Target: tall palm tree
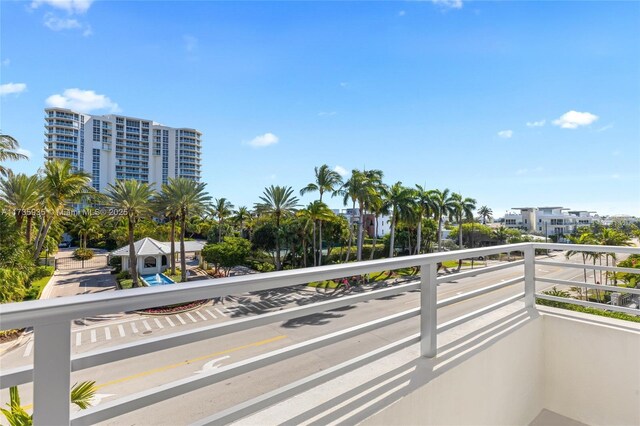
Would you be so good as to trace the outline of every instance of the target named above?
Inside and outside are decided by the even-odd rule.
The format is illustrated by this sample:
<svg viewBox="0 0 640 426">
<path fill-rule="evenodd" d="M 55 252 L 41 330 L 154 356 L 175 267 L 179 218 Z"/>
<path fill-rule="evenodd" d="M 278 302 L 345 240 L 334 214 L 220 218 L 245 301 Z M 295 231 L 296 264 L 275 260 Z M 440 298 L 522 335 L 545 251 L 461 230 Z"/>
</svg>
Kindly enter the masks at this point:
<svg viewBox="0 0 640 426">
<path fill-rule="evenodd" d="M 222 242 L 222 229 L 224 224 L 224 220 L 228 217 L 231 216 L 234 205 L 225 198 L 223 197 L 221 198 L 215 199 L 213 204 L 209 211 L 210 215 L 218 220 L 218 242 Z"/>
<path fill-rule="evenodd" d="M 4 134 L 0 134 L 0 175 L 6 177 L 11 173 L 10 169 L 2 165 L 6 161 L 15 161 L 23 159 L 29 159 L 28 156 L 18 151 L 19 149 L 19 144 L 17 140 L 13 137 L 9 135 Z"/>
<path fill-rule="evenodd" d="M 80 241 L 80 248 L 85 249 L 87 248 L 88 239 L 99 233 L 100 227 L 100 221 L 97 216 L 93 215 L 90 210 L 84 209 L 74 216 L 71 222 L 71 231 L 77 235 Z"/>
<path fill-rule="evenodd" d="M 424 188 L 420 185 L 416 185 L 415 194 L 415 199 L 416 203 L 418 220 L 416 242 L 416 254 L 420 254 L 422 243 L 422 223 L 425 217 L 426 216 L 430 216 L 435 209 L 434 204 L 433 196 L 431 191 Z"/>
<path fill-rule="evenodd" d="M 35 247 L 34 256 L 36 260 L 39 257 L 43 249 L 46 237 L 54 221 L 59 218 L 62 213 L 62 209 L 72 207 L 72 204 L 80 201 L 84 197 L 96 192 L 90 185 L 90 175 L 83 171 L 73 171 L 71 164 L 68 160 L 63 161 L 55 160 L 46 162 L 43 170 L 42 183 L 42 194 L 41 206 L 45 212 L 41 220 L 40 228 L 35 241 Z"/>
<path fill-rule="evenodd" d="M 31 243 L 31 226 L 33 217 L 36 209 L 39 209 L 40 195 L 41 190 L 39 177 L 35 175 L 28 176 L 24 174 L 18 174 L 16 175 L 10 174 L 4 179 L 0 179 L 0 200 L 13 209 L 18 229 L 21 229 L 22 224 L 25 217 L 27 218 L 25 237 L 27 244 Z"/>
<path fill-rule="evenodd" d="M 281 218 L 288 216 L 294 213 L 298 205 L 298 198 L 293 195 L 294 191 L 291 187 L 279 186 L 272 185 L 265 189 L 262 196 L 259 197 L 262 202 L 254 204 L 258 213 L 271 215 L 275 220 L 277 234 L 276 239 L 276 269 L 281 271 L 282 265 L 281 260 L 280 247 L 281 231 L 280 226 Z"/>
<path fill-rule="evenodd" d="M 632 246 L 631 242 L 626 234 L 618 230 L 610 228 L 604 228 L 597 239 L 597 244 L 612 246 Z M 609 258 L 611 258 L 611 266 L 615 267 L 617 258 L 615 253 L 604 253 L 605 257 L 606 266 L 609 266 Z M 605 279 L 604 283 L 607 284 L 609 275 L 609 273 L 605 273 Z M 612 275 L 615 281 L 615 272 Z M 601 277 L 600 282 L 603 282 Z"/>
<path fill-rule="evenodd" d="M 175 244 L 176 224 L 179 218 L 177 185 L 175 179 L 169 178 L 167 183 L 162 185 L 161 192 L 155 197 L 154 202 L 155 206 L 154 210 L 170 221 L 170 261 L 171 275 L 175 276 L 176 272 L 176 255 Z"/>
<path fill-rule="evenodd" d="M 322 202 L 323 194 L 326 192 L 333 194 L 342 184 L 342 178 L 339 173 L 330 169 L 328 165 L 324 164 L 319 167 L 314 167 L 315 178 L 315 182 L 310 183 L 305 187 L 300 190 L 300 195 L 303 195 L 309 192 L 313 192 L 318 191 L 319 195 L 319 201 Z M 318 225 L 318 230 L 320 245 L 317 262 L 317 266 L 322 264 L 322 221 Z M 314 265 L 316 264 L 316 260 L 314 256 Z"/>
<path fill-rule="evenodd" d="M 343 196 L 343 204 L 346 206 L 350 200 L 352 204 L 352 213 L 349 218 L 349 231 L 348 248 L 345 259 L 345 263 L 349 261 L 350 251 L 353 241 L 353 225 L 352 220 L 356 205 L 361 196 L 364 191 L 366 177 L 364 173 L 354 168 L 350 177 L 347 181 L 345 181 L 336 194 Z M 358 235 L 360 235 L 360 224 L 359 223 L 358 231 Z"/>
<path fill-rule="evenodd" d="M 107 188 L 108 199 L 107 203 L 119 211 L 122 211 L 127 220 L 128 230 L 129 252 L 129 269 L 133 281 L 132 286 L 138 288 L 138 280 L 137 257 L 135 252 L 134 239 L 134 235 L 135 225 L 143 218 L 151 216 L 153 212 L 152 207 L 152 199 L 154 192 L 148 184 L 133 180 L 118 180 Z"/>
<path fill-rule="evenodd" d="M 569 241 L 573 244 L 580 244 L 591 245 L 597 243 L 595 236 L 590 232 L 584 232 L 577 236 L 568 236 Z M 575 255 L 580 254 L 584 265 L 586 265 L 586 260 L 590 257 L 591 253 L 589 252 L 577 250 L 570 250 L 564 255 L 568 259 Z M 587 271 L 586 266 L 583 270 L 584 278 L 584 282 L 587 283 Z M 588 289 L 586 289 L 585 294 L 585 300 L 589 301 L 588 300 Z"/>
<path fill-rule="evenodd" d="M 373 170 L 366 170 L 363 172 L 364 178 L 363 184 L 358 195 L 359 219 L 357 246 L 357 259 L 358 261 L 362 260 L 362 252 L 364 240 L 364 215 L 370 200 L 376 196 L 382 185 L 383 171 L 375 169 Z"/>
<path fill-rule="evenodd" d="M 431 192 L 434 211 L 434 219 L 438 221 L 438 234 L 437 238 L 438 244 L 438 251 L 442 251 L 442 226 L 444 218 L 451 218 L 455 208 L 455 204 L 448 187 L 442 191 L 438 190 L 434 190 Z"/>
<path fill-rule="evenodd" d="M 389 188 L 386 196 L 391 209 L 390 232 L 390 247 L 389 256 L 391 259 L 394 255 L 395 233 L 396 224 L 400 218 L 410 216 L 414 203 L 414 193 L 412 189 L 403 186 L 401 182 L 397 182 Z"/>
<path fill-rule="evenodd" d="M 375 219 L 374 226 L 374 233 L 372 249 L 370 255 L 370 259 L 374 258 L 375 249 L 377 241 L 378 231 L 378 222 L 380 217 L 384 215 L 389 215 L 389 204 L 384 195 L 387 193 L 388 189 L 385 184 L 382 184 L 376 188 L 375 194 L 370 197 L 368 201 L 367 209 L 373 213 Z"/>
<path fill-rule="evenodd" d="M 492 219 L 492 209 L 487 207 L 485 204 L 478 209 L 478 213 L 482 219 L 482 222 L 485 226 L 487 221 Z"/>
<path fill-rule="evenodd" d="M 252 215 L 249 209 L 245 206 L 240 206 L 235 213 L 233 219 L 239 226 L 239 232 L 240 236 L 244 238 L 244 226 L 247 222 L 247 221 L 251 219 Z"/>
<path fill-rule="evenodd" d="M 453 193 L 452 197 L 454 201 L 453 218 L 457 221 L 458 225 L 459 249 L 463 250 L 463 244 L 462 225 L 465 220 L 473 220 L 473 212 L 476 207 L 476 200 L 468 197 L 464 198 L 458 193 Z M 461 268 L 462 264 L 462 257 L 458 261 L 458 272 Z"/>
<path fill-rule="evenodd" d="M 186 222 L 191 215 L 202 213 L 206 207 L 206 204 L 212 199 L 205 190 L 207 183 L 200 183 L 186 178 L 180 177 L 173 180 L 174 192 L 171 196 L 175 203 L 174 206 L 177 211 L 180 222 L 180 253 L 181 275 L 181 281 L 185 283 L 188 279 L 186 267 L 185 237 L 186 227 Z"/>
<path fill-rule="evenodd" d="M 316 241 L 316 224 L 320 224 L 324 221 L 330 220 L 335 215 L 324 202 L 317 200 L 308 205 L 305 209 L 298 211 L 298 215 L 303 218 L 312 223 L 312 239 L 314 258 L 314 266 L 318 266 L 318 259 L 317 252 L 322 250 L 322 242 L 321 237 Z"/>
</svg>

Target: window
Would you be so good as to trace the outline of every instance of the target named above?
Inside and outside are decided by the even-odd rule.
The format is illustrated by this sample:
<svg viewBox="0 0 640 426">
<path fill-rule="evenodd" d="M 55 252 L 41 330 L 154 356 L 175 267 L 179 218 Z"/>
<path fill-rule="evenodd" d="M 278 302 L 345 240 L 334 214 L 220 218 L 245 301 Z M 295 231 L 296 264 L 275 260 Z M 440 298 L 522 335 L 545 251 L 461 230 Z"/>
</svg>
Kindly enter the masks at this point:
<svg viewBox="0 0 640 426">
<path fill-rule="evenodd" d="M 155 268 L 156 266 L 156 261 L 155 257 L 149 256 L 144 259 L 144 267 L 147 268 Z"/>
</svg>

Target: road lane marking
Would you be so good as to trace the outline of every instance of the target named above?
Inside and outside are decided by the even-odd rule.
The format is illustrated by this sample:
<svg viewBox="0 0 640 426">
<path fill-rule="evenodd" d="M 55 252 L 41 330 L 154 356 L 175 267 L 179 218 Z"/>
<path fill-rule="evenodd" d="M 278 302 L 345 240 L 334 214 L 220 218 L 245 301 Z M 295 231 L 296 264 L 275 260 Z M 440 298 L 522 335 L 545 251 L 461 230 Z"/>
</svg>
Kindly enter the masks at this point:
<svg viewBox="0 0 640 426">
<path fill-rule="evenodd" d="M 23 357 L 27 357 L 30 356 L 31 353 L 33 348 L 33 340 L 31 340 L 27 343 Z"/>
<path fill-rule="evenodd" d="M 204 364 L 201 370 L 196 371 L 195 373 L 198 374 L 221 367 L 220 362 L 226 359 L 228 359 L 231 357 L 228 355 L 222 357 L 216 358 Z"/>
<path fill-rule="evenodd" d="M 195 323 L 196 321 L 197 323 L 197 321 L 191 314 L 187 312 L 186 315 L 190 320 L 191 318 L 191 321 Z"/>
<path fill-rule="evenodd" d="M 261 302 L 255 302 L 254 305 L 257 306 L 261 307 L 263 309 L 268 309 L 268 307 Z"/>
<path fill-rule="evenodd" d="M 117 379 L 112 380 L 95 386 L 96 389 L 98 389 L 144 377 L 154 374 L 177 368 L 188 364 L 212 358 L 222 356 L 242 350 L 254 347 L 258 347 L 267 344 L 281 340 L 287 337 L 286 335 L 279 335 L 274 337 L 260 341 L 220 351 L 195 358 L 153 369 Z"/>
<path fill-rule="evenodd" d="M 168 323 L 171 327 L 175 327 L 175 323 L 168 317 L 165 318 Z"/>
<path fill-rule="evenodd" d="M 97 340 L 97 336 L 95 328 L 90 331 L 90 339 L 92 343 L 95 343 Z"/>
<path fill-rule="evenodd" d="M 118 329 L 119 331 L 120 337 L 125 337 L 125 333 L 123 325 L 119 324 L 121 325 L 118 325 Z"/>
<path fill-rule="evenodd" d="M 175 316 L 184 326 L 186 323 L 182 317 L 178 314 L 176 314 Z"/>
<path fill-rule="evenodd" d="M 106 340 L 111 340 L 111 333 L 109 327 L 105 327 L 104 332 L 105 332 L 105 336 Z"/>
<path fill-rule="evenodd" d="M 132 330 L 134 333 L 138 333 L 138 330 L 136 325 L 134 324 L 136 323 L 131 323 L 130 325 Z"/>
<path fill-rule="evenodd" d="M 210 311 L 211 310 L 206 309 L 206 311 L 213 319 L 217 319 L 217 316 Z"/>
<path fill-rule="evenodd" d="M 214 309 L 223 316 L 225 317 L 228 315 L 224 313 L 224 312 L 217 308 Z"/>
<path fill-rule="evenodd" d="M 80 346 L 82 341 L 82 337 L 80 332 L 77 332 L 76 335 L 76 346 Z"/>
<path fill-rule="evenodd" d="M 152 330 L 151 327 L 147 321 L 148 320 L 143 320 L 142 322 L 144 326 L 147 331 L 151 331 Z"/>
<path fill-rule="evenodd" d="M 154 321 L 160 329 L 164 328 L 164 327 L 161 322 L 160 322 L 158 318 L 154 318 Z"/>
<path fill-rule="evenodd" d="M 203 320 L 207 320 L 207 319 L 201 312 L 197 311 L 194 312 Z"/>
</svg>

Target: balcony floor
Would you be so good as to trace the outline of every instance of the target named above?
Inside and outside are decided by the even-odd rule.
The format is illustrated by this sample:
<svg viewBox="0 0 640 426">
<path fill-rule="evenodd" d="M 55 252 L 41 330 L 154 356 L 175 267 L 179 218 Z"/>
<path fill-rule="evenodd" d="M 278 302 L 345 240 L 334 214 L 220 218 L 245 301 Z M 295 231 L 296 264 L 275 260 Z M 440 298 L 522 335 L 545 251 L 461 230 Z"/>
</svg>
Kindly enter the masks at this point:
<svg viewBox="0 0 640 426">
<path fill-rule="evenodd" d="M 589 426 L 584 423 L 575 420 L 561 415 L 552 411 L 545 409 L 543 409 L 540 413 L 528 426 Z"/>
</svg>

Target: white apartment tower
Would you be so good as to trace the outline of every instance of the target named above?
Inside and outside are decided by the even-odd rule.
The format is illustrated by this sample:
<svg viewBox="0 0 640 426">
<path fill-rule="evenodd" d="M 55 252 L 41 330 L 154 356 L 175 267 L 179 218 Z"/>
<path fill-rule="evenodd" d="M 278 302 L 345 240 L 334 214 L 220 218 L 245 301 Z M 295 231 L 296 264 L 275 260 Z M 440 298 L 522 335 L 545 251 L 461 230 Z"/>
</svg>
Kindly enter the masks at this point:
<svg viewBox="0 0 640 426">
<path fill-rule="evenodd" d="M 45 113 L 45 141 L 46 159 L 69 159 L 76 170 L 83 170 L 91 174 L 93 187 L 103 193 L 108 185 L 123 179 L 133 179 L 146 183 L 153 184 L 157 191 L 169 178 L 183 177 L 199 181 L 201 164 L 201 132 L 190 128 L 171 128 L 149 120 L 116 115 L 91 115 L 60 108 L 46 108 Z"/>
</svg>

